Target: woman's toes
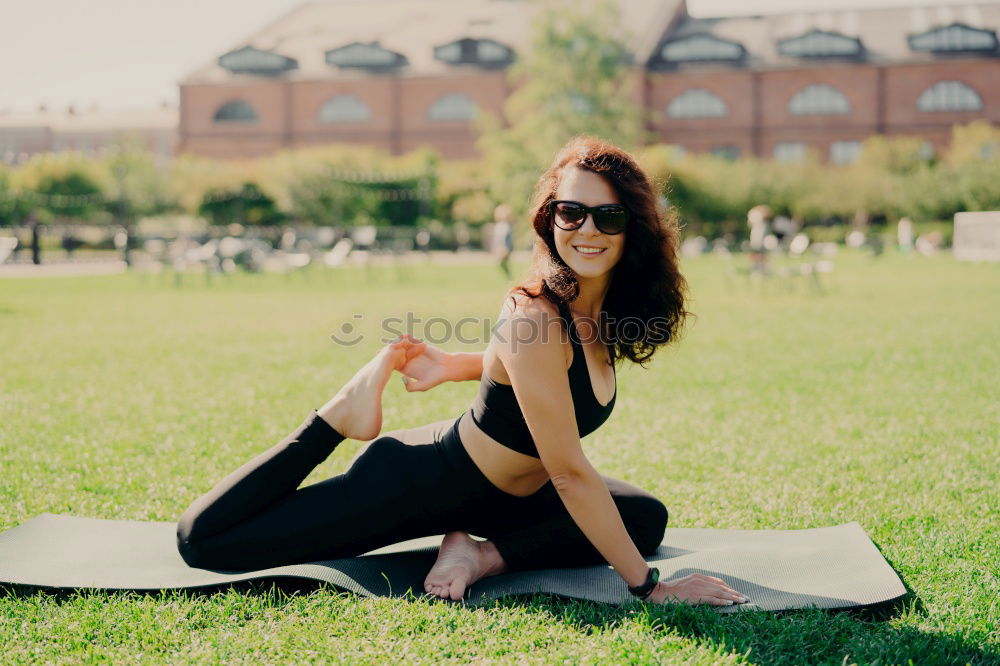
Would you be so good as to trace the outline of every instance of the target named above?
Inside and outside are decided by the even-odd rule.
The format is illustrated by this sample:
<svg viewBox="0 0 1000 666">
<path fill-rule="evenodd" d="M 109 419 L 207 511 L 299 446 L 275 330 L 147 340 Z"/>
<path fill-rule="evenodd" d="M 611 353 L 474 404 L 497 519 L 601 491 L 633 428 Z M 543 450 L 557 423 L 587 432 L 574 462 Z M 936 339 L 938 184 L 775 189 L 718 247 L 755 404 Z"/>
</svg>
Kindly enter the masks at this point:
<svg viewBox="0 0 1000 666">
<path fill-rule="evenodd" d="M 391 366 L 395 370 L 399 370 L 407 363 L 407 350 L 411 346 L 406 341 L 391 343 L 387 348 L 387 352 L 389 356 Z"/>
</svg>

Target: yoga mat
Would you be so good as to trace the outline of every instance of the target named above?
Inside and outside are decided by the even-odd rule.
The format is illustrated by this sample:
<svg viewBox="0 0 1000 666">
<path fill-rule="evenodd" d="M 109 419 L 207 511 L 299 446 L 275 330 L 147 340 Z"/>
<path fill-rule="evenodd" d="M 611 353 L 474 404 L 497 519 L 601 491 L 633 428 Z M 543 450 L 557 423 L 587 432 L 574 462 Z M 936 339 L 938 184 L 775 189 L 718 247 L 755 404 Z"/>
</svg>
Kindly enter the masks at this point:
<svg viewBox="0 0 1000 666">
<path fill-rule="evenodd" d="M 364 596 L 405 596 L 408 590 L 423 596 L 423 580 L 435 559 L 442 535 L 413 539 L 374 550 L 362 556 L 243 572 L 216 571 L 187 567 L 175 548 L 175 523 L 106 520 L 42 514 L 0 535 L 0 582 L 48 588 L 94 588 L 110 590 L 149 590 L 206 587 L 243 581 L 292 578 L 320 580 Z M 857 522 L 831 527 L 797 530 L 733 530 L 668 527 L 663 544 L 646 561 L 660 568 L 662 581 L 697 572 L 720 577 L 750 600 L 747 604 L 719 608 L 723 613 L 747 609 L 780 610 L 809 607 L 850 608 L 885 602 L 906 594 L 903 584 Z M 549 593 L 571 598 L 618 604 L 634 600 L 622 579 L 608 565 L 538 570 L 503 574 L 480 581 L 467 590 L 466 602 L 477 606 L 507 594 Z"/>
</svg>

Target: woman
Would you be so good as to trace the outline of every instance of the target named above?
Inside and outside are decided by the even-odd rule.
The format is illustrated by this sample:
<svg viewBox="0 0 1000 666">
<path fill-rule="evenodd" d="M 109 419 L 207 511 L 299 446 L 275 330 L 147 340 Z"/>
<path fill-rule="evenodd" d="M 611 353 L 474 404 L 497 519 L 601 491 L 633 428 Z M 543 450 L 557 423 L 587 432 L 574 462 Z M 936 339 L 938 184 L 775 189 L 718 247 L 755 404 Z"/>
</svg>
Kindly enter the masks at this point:
<svg viewBox="0 0 1000 666">
<path fill-rule="evenodd" d="M 520 569 L 611 564 L 637 597 L 654 602 L 669 600 L 724 605 L 746 601 L 719 579 L 698 574 L 663 582 L 642 558 L 654 553 L 664 535 L 668 511 L 656 497 L 627 483 L 599 475 L 584 456 L 579 440 L 606 420 L 617 398 L 614 363 L 624 358 L 641 363 L 674 337 L 683 322 L 683 280 L 676 267 L 677 228 L 657 212 L 653 187 L 629 155 L 606 142 L 583 136 L 568 142 L 536 186 L 532 215 L 536 238 L 532 280 L 507 294 L 499 323 L 485 352 L 449 354 L 406 335 L 386 347 L 338 393 L 281 442 L 235 471 L 189 508 L 178 523 L 178 548 L 191 566 L 227 569 L 255 569 L 291 563 L 353 556 L 398 541 L 444 532 L 437 560 L 425 579 L 425 591 L 441 598 L 462 599 L 468 586 L 483 577 Z M 381 431 L 381 393 L 394 369 L 402 372 L 409 391 L 426 390 L 444 381 L 481 379 L 479 396 L 460 418 L 378 436 L 361 451 L 345 473 L 297 490 L 298 484 L 346 438 L 369 440 Z"/>
</svg>

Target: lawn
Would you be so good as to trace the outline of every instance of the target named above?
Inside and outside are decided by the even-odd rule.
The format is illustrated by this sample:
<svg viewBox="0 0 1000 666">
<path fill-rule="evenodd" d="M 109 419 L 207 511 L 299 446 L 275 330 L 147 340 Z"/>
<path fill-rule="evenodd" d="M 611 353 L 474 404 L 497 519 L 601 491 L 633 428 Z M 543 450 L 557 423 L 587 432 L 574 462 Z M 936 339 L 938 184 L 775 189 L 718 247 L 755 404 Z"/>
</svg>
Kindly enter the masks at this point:
<svg viewBox="0 0 1000 666">
<path fill-rule="evenodd" d="M 1000 440 L 1000 266 L 957 263 L 949 257 L 840 254 L 826 293 L 749 283 L 714 256 L 684 260 L 694 318 L 680 343 L 658 354 L 649 368 L 622 368 L 615 413 L 583 446 L 598 470 L 649 489 L 668 505 L 672 527 L 798 529 L 859 521 L 911 591 L 902 603 L 874 613 L 803 612 L 722 616 L 707 608 L 577 603 L 538 595 L 474 609 L 417 598 L 364 600 L 327 588 L 293 594 L 263 586 L 211 594 L 48 594 L 15 589 L 0 590 L 0 659 L 6 662 L 151 661 L 439 661 L 701 663 L 1000 663 Z M 8 529 L 42 512 L 117 519 L 175 520 L 189 503 L 232 469 L 286 435 L 338 388 L 377 348 L 383 317 L 441 318 L 425 334 L 439 337 L 459 317 L 495 318 L 505 284 L 492 265 L 419 265 L 401 271 L 349 269 L 294 275 L 236 275 L 229 281 L 187 276 L 181 285 L 151 275 L 0 280 L 0 529 Z M 478 390 L 473 382 L 443 386 L 424 394 L 408 394 L 393 380 L 384 398 L 387 430 L 459 415 Z M 360 444 L 347 441 L 306 483 L 343 471 Z M 349 321 L 365 340 L 348 348 L 330 340 Z M 439 345 L 451 350 L 481 349 L 484 343 L 447 341 Z"/>
</svg>

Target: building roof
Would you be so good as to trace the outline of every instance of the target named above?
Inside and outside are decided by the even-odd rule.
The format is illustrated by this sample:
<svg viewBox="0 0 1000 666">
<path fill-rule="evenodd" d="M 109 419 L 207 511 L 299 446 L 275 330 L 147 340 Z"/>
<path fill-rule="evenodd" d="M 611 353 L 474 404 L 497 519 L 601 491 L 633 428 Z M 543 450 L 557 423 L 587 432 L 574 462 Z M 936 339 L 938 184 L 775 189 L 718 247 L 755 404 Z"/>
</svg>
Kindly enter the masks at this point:
<svg viewBox="0 0 1000 666">
<path fill-rule="evenodd" d="M 517 52 L 527 49 L 532 36 L 529 27 L 538 5 L 520 0 L 337 0 L 333 2 L 311 2 L 301 5 L 230 49 L 228 55 L 249 47 L 264 52 L 261 57 L 276 54 L 293 60 L 281 72 L 282 78 L 309 79 L 351 76 L 343 67 L 327 64 L 326 52 L 356 43 L 376 45 L 405 57 L 407 64 L 399 69 L 401 75 L 442 75 L 462 67 L 435 59 L 434 48 L 465 38 L 492 40 Z M 661 39 L 684 0 L 620 0 L 619 5 L 624 40 L 637 62 L 644 62 Z M 235 74 L 215 61 L 198 68 L 183 79 L 182 84 L 222 82 L 253 74 Z M 271 58 L 272 65 L 279 68 L 282 59 Z M 580 0 L 584 5 L 594 0 Z"/>
<path fill-rule="evenodd" d="M 358 57 L 378 57 L 402 76 L 439 76 L 487 65 L 468 65 L 469 44 L 454 47 L 449 56 L 464 64 L 451 64 L 435 57 L 435 48 L 462 40 L 488 40 L 499 65 L 506 64 L 503 46 L 518 52 L 528 48 L 532 35 L 529 27 L 540 3 L 517 0 L 337 0 L 302 4 L 224 53 L 226 68 L 216 60 L 197 69 L 181 80 L 182 84 L 218 83 L 262 76 L 262 70 L 285 79 L 322 79 L 359 76 L 352 65 Z M 995 41 L 1000 27 L 1000 3 L 994 1 L 959 5 L 788 12 L 759 16 L 697 18 L 687 15 L 684 0 L 618 0 L 624 40 L 635 62 L 657 67 L 688 67 L 694 62 L 711 61 L 712 41 L 728 55 L 720 60 L 749 67 L 790 67 L 847 59 L 869 62 L 922 62 L 948 55 L 915 47 L 914 37 L 938 28 L 981 31 L 984 42 Z M 664 45 L 678 42 L 681 62 L 667 61 L 659 55 Z M 1000 46 L 976 52 L 983 57 L 1000 57 Z M 840 53 L 829 57 L 809 56 L 818 47 Z M 330 64 L 327 57 L 342 64 Z"/>
<path fill-rule="evenodd" d="M 801 66 L 804 59 L 779 52 L 781 42 L 816 32 L 860 41 L 861 52 L 856 59 L 868 62 L 924 62 L 940 58 L 935 53 L 911 49 L 910 38 L 934 29 L 956 24 L 995 32 L 1000 31 L 1000 2 L 981 2 L 963 5 L 906 7 L 792 12 L 758 16 L 696 18 L 685 15 L 662 41 L 669 42 L 694 35 L 705 34 L 742 44 L 746 52 L 745 65 L 753 67 L 772 67 Z M 983 55 L 998 57 L 1000 53 L 995 47 L 993 52 Z"/>
</svg>

